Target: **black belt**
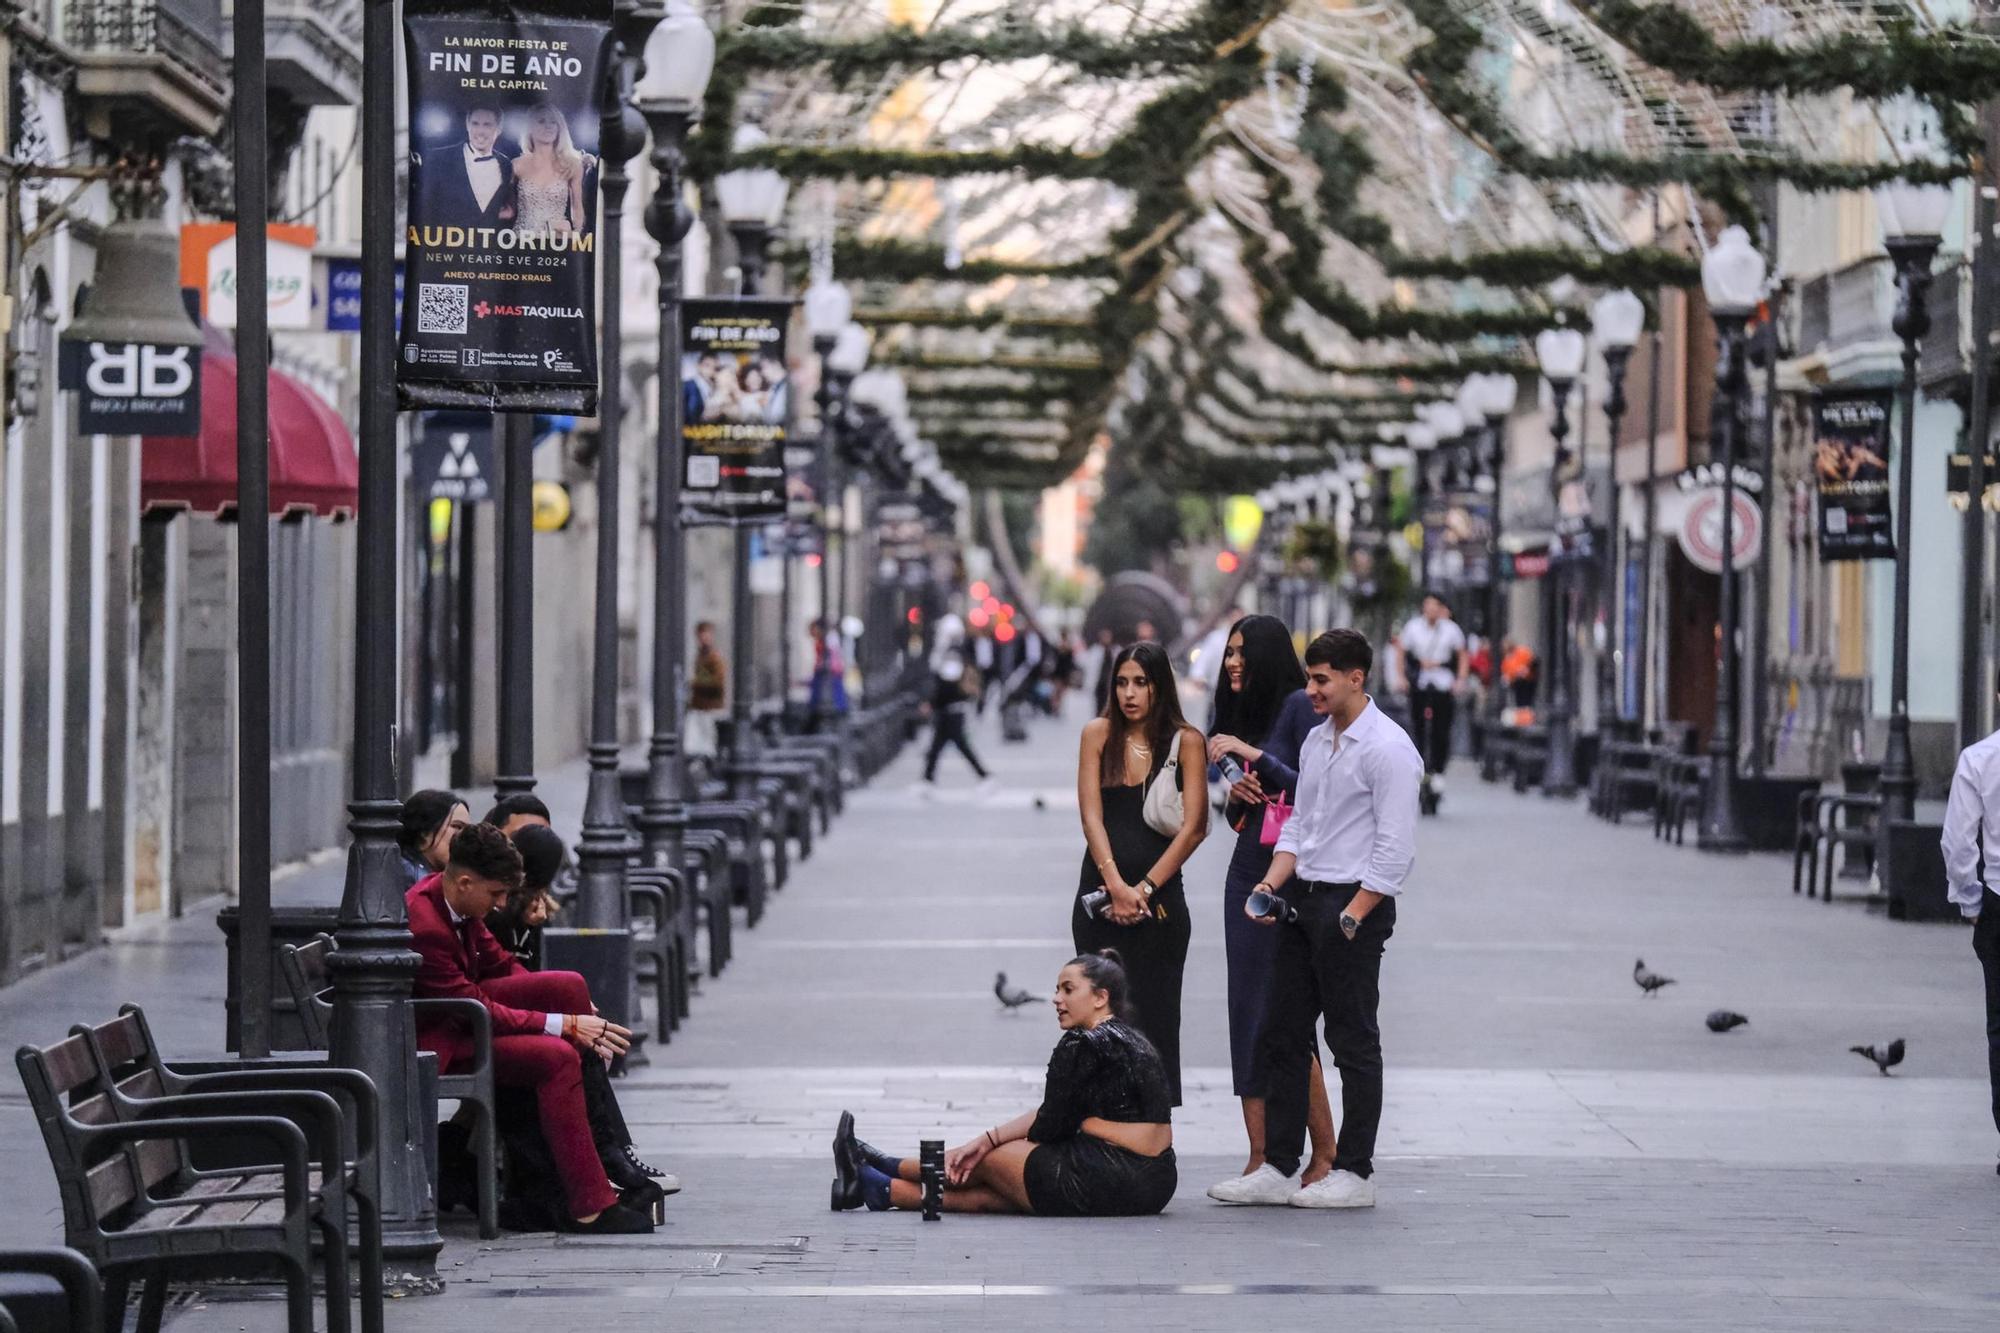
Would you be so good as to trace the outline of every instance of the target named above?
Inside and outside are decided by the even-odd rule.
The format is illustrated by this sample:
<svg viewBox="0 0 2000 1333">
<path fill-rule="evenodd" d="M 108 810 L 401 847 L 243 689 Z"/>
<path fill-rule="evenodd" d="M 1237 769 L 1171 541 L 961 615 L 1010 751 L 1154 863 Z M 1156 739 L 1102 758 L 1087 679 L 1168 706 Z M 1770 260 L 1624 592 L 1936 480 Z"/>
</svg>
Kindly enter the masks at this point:
<svg viewBox="0 0 2000 1333">
<path fill-rule="evenodd" d="M 1362 887 L 1359 881 L 1340 882 L 1295 880 L 1295 886 L 1300 890 L 1306 892 L 1357 891 Z"/>
</svg>

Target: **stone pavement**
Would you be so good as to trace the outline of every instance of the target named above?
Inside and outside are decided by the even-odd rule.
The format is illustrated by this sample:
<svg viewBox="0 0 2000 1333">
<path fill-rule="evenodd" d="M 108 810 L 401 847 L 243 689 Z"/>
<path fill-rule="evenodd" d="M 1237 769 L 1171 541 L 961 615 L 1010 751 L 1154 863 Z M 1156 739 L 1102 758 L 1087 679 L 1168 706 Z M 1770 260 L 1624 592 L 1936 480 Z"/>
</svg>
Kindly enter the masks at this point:
<svg viewBox="0 0 2000 1333">
<path fill-rule="evenodd" d="M 1040 994 L 1070 952 L 1066 918 L 1082 853 L 1072 799 L 1075 720 L 1038 725 L 1028 746 L 1002 746 L 989 724 L 975 734 L 1001 789 L 980 799 L 955 755 L 935 800 L 913 796 L 914 753 L 865 789 L 697 1002 L 693 1021 L 620 1091 L 644 1157 L 670 1165 L 687 1183 L 658 1236 L 631 1242 L 476 1237 L 463 1213 L 446 1221 L 445 1294 L 394 1306 L 392 1329 L 530 1328 L 553 1319 L 594 1330 L 659 1329 L 1087 1326 L 1457 1328 L 1987 1329 L 2000 1319 L 1993 1244 L 2000 1197 L 1986 1097 L 1978 971 L 1963 927 L 1893 923 L 1855 906 L 1794 899 L 1784 857 L 1714 859 L 1589 819 L 1580 808 L 1480 786 L 1469 767 L 1454 773 L 1442 815 L 1419 830 L 1419 860 L 1385 964 L 1382 1015 L 1389 1069 L 1376 1210 L 1349 1215 L 1220 1208 L 1201 1191 L 1242 1164 L 1241 1124 L 1228 1085 L 1219 889 L 1227 846 L 1213 838 L 1187 872 L 1197 924 L 1184 1001 L 1188 1105 L 1175 1117 L 1183 1190 L 1160 1218 L 1080 1221 L 828 1214 L 826 1140 L 842 1106 L 885 1148 L 936 1135 L 956 1142 L 1033 1104 L 1055 1027 L 1043 1007 L 1004 1012 L 991 994 L 996 971 Z M 140 998 L 220 1029 L 219 950 L 207 919 L 153 932 L 0 993 L 0 1030 L 44 1039 L 78 1002 Z M 60 1227 L 46 1165 L 16 1093 L 0 1122 L 14 1205 L 0 1213 L 8 1242 L 49 1239 Z M 276 1303 L 190 1292 L 169 1323 L 179 1333 L 279 1327 Z M 1845 1048 L 1900 1035 L 1908 1061 L 1887 1079 Z M 1648 999 L 1629 980 L 1637 956 L 1679 983 Z M 1717 1037 L 1701 1021 L 1716 1006 L 1747 1013 L 1749 1026 Z"/>
</svg>

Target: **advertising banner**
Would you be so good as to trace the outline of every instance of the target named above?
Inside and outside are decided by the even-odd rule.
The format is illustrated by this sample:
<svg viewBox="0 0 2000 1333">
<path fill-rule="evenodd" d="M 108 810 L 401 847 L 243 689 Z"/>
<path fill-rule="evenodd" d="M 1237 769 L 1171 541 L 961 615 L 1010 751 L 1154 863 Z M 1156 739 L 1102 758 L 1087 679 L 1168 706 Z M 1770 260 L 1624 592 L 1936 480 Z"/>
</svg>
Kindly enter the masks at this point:
<svg viewBox="0 0 2000 1333">
<path fill-rule="evenodd" d="M 684 515 L 689 522 L 763 522 L 784 517 L 787 506 L 786 438 L 791 405 L 785 333 L 794 306 L 788 300 L 692 300 L 685 303 L 681 375 L 683 399 Z"/>
<path fill-rule="evenodd" d="M 496 469 L 491 415 L 481 413 L 437 412 L 429 415 L 411 446 L 411 484 L 425 500 L 443 499 L 461 503 L 480 503 L 492 498 L 492 482 Z"/>
<path fill-rule="evenodd" d="M 1822 560 L 1894 559 L 1895 539 L 1888 471 L 1890 398 L 1886 391 L 1839 392 L 1816 391 L 1813 400 L 1814 470 L 1818 495 L 1820 556 Z"/>
<path fill-rule="evenodd" d="M 595 288 L 599 121 L 612 8 L 610 0 L 404 0 L 411 141 L 405 263 L 411 317 L 402 320 L 398 380 L 403 406 L 593 414 L 596 410 Z"/>
<path fill-rule="evenodd" d="M 1492 528 L 1492 497 L 1472 491 L 1456 491 L 1428 497 L 1422 515 L 1425 582 L 1460 587 L 1484 587 L 1489 581 Z"/>
</svg>

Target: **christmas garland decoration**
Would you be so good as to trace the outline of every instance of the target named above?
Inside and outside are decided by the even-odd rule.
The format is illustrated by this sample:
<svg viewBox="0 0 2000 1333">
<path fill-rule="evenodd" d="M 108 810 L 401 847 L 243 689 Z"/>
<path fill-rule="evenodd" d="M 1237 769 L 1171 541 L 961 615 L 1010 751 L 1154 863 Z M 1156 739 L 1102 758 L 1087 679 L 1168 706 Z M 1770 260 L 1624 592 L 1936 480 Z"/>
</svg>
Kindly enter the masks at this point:
<svg viewBox="0 0 2000 1333">
<path fill-rule="evenodd" d="M 1445 0 L 1403 0 L 1407 9 L 1432 36 L 1409 53 L 1405 65 L 1436 109 L 1510 171 L 1532 179 L 1615 183 L 1638 189 L 1681 182 L 1701 192 L 1736 221 L 1754 221 L 1757 214 L 1750 187 L 1777 178 L 1806 193 L 1866 189 L 1892 179 L 1942 183 L 1966 173 L 1962 164 L 1852 164 L 1809 160 L 1789 154 L 1754 153 L 1736 157 L 1677 151 L 1643 159 L 1611 151 L 1574 149 L 1556 153 L 1541 153 L 1518 136 L 1493 100 L 1467 82 L 1466 71 L 1483 46 L 1482 32 Z"/>
<path fill-rule="evenodd" d="M 1662 248 L 1638 247 L 1622 252 L 1586 251 L 1577 247 L 1515 247 L 1456 258 L 1441 256 L 1416 256 L 1395 251 L 1384 258 L 1384 267 L 1391 275 L 1456 280 L 1476 279 L 1490 285 L 1519 288 L 1539 287 L 1565 276 L 1589 285 L 1647 291 L 1664 287 L 1689 288 L 1700 285 L 1700 263 L 1691 256 Z"/>
<path fill-rule="evenodd" d="M 1010 278 L 1087 279 L 1116 277 L 1118 269 L 1110 256 L 1086 256 L 1073 260 L 1050 263 L 964 258 L 955 269 L 947 265 L 944 246 L 899 239 L 860 240 L 840 239 L 833 248 L 834 270 L 847 278 L 901 284 L 923 281 L 990 282 Z M 808 275 L 809 255 L 802 249 L 786 253 L 786 263 L 803 277 Z"/>
<path fill-rule="evenodd" d="M 891 326 L 956 329 L 1000 329 L 1003 336 L 1091 336 L 1096 326 L 1087 316 L 1034 315 L 997 307 L 982 310 L 931 308 L 863 308 L 854 313 L 853 320 L 864 325 L 882 327 Z"/>
</svg>

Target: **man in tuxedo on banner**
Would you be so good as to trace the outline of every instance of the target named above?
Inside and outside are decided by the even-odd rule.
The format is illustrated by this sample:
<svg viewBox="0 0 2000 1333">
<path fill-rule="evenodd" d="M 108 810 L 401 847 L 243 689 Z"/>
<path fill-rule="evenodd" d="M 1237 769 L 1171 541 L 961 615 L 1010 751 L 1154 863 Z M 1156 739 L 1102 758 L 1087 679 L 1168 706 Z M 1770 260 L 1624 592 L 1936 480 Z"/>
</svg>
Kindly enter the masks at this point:
<svg viewBox="0 0 2000 1333">
<path fill-rule="evenodd" d="M 515 215 L 513 170 L 510 157 L 497 149 L 502 117 L 494 106 L 474 106 L 465 112 L 465 139 L 413 154 L 421 200 L 414 222 L 424 224 L 466 227 L 496 227 L 511 224 Z"/>
</svg>

